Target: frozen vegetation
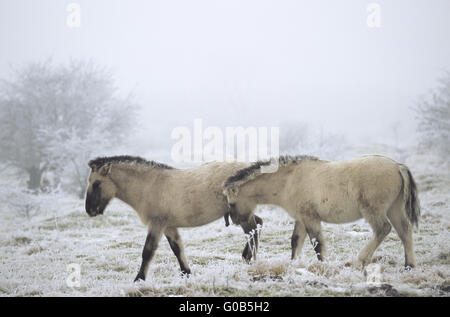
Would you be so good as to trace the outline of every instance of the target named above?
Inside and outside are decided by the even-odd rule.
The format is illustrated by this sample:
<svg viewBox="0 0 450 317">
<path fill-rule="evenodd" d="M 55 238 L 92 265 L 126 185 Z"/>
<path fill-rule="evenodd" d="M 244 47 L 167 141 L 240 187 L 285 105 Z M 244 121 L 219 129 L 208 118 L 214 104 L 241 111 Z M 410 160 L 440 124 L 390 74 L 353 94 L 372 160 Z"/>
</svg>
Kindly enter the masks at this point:
<svg viewBox="0 0 450 317">
<path fill-rule="evenodd" d="M 134 6 L 122 1 L 120 5 L 101 0 L 55 6 L 53 1 L 41 1 L 33 7 L 33 18 L 25 1 L 0 1 L 0 42 L 9 44 L 0 51 L 0 296 L 450 296 L 450 76 L 449 1 L 433 1 L 434 7 L 422 0 L 408 7 L 397 1 L 387 1 L 372 12 L 373 4 L 330 1 L 285 1 L 275 6 L 269 1 L 195 1 L 142 1 Z M 164 237 L 161 241 L 144 283 L 134 284 L 147 231 L 132 208 L 115 200 L 100 217 L 89 218 L 84 205 L 89 160 L 98 156 L 136 155 L 180 168 L 190 167 L 213 153 L 244 150 L 246 154 L 265 153 L 268 148 L 271 154 L 308 154 L 331 160 L 350 159 L 366 154 L 383 154 L 409 166 L 418 184 L 423 216 L 414 234 L 417 267 L 407 272 L 403 267 L 405 251 L 394 229 L 377 250 L 368 275 L 351 265 L 372 234 L 365 220 L 343 225 L 323 224 L 327 247 L 326 262 L 319 262 L 307 240 L 298 261 L 291 261 L 290 239 L 295 222 L 283 211 L 273 206 L 260 206 L 257 213 L 265 220 L 257 260 L 247 265 L 240 257 L 247 239 L 239 226 L 226 227 L 222 218 L 203 227 L 180 229 L 192 275 L 181 276 L 178 263 Z M 248 144 L 233 142 L 226 129 L 248 132 Z M 244 135 L 237 132 L 236 140 L 245 141 Z M 81 269 L 77 286 L 76 267 Z M 177 155 L 189 161 L 179 163 Z M 265 131 L 271 134 L 264 142 Z"/>
<path fill-rule="evenodd" d="M 137 284 L 132 283 L 139 267 L 142 247 L 145 239 L 146 229 L 131 208 L 117 201 L 110 205 L 103 216 L 91 218 L 84 212 L 84 201 L 72 196 L 57 193 L 38 196 L 37 200 L 28 205 L 28 197 L 17 196 L 12 189 L 15 185 L 14 178 L 4 171 L 1 178 L 0 225 L 0 296 L 449 296 L 450 292 L 450 168 L 449 163 L 428 154 L 417 154 L 405 158 L 418 183 L 422 208 L 422 216 L 419 229 L 414 232 L 417 267 L 409 272 L 403 269 L 404 254 L 400 240 L 393 230 L 375 253 L 374 260 L 381 267 L 381 284 L 368 284 L 363 273 L 350 265 L 371 235 L 370 228 L 363 220 L 345 225 L 323 224 L 327 243 L 327 261 L 318 262 L 309 243 L 305 243 L 300 259 L 294 262 L 290 262 L 290 238 L 293 228 L 293 220 L 282 210 L 267 206 L 260 207 L 258 214 L 265 220 L 257 261 L 247 265 L 240 257 L 246 239 L 240 228 L 235 226 L 225 227 L 223 218 L 205 226 L 180 230 L 193 274 L 188 278 L 180 275 L 178 264 L 166 240 L 162 240 L 149 270 L 147 281 Z M 69 287 L 66 282 L 70 272 L 67 266 L 72 263 L 80 264 L 81 278 L 79 287 Z M 350 152 L 350 156 L 362 154 L 366 149 Z M 394 157 L 396 153 L 385 153 Z"/>
</svg>

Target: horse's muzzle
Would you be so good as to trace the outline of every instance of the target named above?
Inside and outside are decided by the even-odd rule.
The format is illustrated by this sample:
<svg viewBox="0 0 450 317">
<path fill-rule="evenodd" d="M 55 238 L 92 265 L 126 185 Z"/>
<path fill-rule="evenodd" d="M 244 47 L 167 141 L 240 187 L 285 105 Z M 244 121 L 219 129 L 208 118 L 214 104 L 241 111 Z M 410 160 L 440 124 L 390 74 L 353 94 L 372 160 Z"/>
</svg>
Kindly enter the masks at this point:
<svg viewBox="0 0 450 317">
<path fill-rule="evenodd" d="M 90 217 L 94 217 L 102 214 L 104 213 L 97 210 L 90 210 L 92 211 L 87 211 L 87 213 Z"/>
<path fill-rule="evenodd" d="M 105 208 L 107 204 L 108 203 L 99 199 L 92 199 L 96 197 L 93 197 L 87 196 L 85 205 L 85 209 L 87 213 L 90 217 L 94 217 L 103 214 Z"/>
<path fill-rule="evenodd" d="M 92 209 L 86 209 L 87 214 L 91 217 L 96 217 L 94 216 L 102 215 L 104 211 L 104 208 L 100 208 L 100 205 L 99 207 Z"/>
</svg>

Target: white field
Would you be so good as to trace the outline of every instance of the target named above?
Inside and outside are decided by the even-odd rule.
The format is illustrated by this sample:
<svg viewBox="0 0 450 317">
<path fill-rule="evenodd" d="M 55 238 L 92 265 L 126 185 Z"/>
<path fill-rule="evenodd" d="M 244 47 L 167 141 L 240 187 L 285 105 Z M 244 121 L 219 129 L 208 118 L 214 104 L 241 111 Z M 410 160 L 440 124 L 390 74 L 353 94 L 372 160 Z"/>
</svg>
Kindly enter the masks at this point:
<svg viewBox="0 0 450 317">
<path fill-rule="evenodd" d="M 403 270 L 404 254 L 400 240 L 393 230 L 375 253 L 374 262 L 380 265 L 382 285 L 368 284 L 363 272 L 349 265 L 371 236 L 370 227 L 363 220 L 345 225 L 323 224 L 324 232 L 327 242 L 327 260 L 322 263 L 318 262 L 307 239 L 299 261 L 290 262 L 290 238 L 294 223 L 285 212 L 276 208 L 261 207 L 258 213 L 264 220 L 258 260 L 249 265 L 242 262 L 241 253 L 246 239 L 240 228 L 235 226 L 225 227 L 223 219 L 202 227 L 181 230 L 186 252 L 193 274 L 188 278 L 180 275 L 177 261 L 164 237 L 149 268 L 147 281 L 136 285 L 132 282 L 139 268 L 141 252 L 146 233 L 136 214 L 127 205 L 117 202 L 110 205 L 103 216 L 89 218 L 84 210 L 84 202 L 73 198 L 62 196 L 46 198 L 49 207 L 28 219 L 14 213 L 4 205 L 0 205 L 0 295 L 5 296 L 398 296 L 450 296 L 450 188 L 449 163 L 436 163 L 426 157 L 416 156 L 407 161 L 419 186 L 422 205 L 422 216 L 419 229 L 414 232 L 417 267 L 410 271 Z M 81 278 L 79 287 L 69 287 L 66 282 L 69 273 L 67 266 L 72 263 L 80 264 Z"/>
</svg>

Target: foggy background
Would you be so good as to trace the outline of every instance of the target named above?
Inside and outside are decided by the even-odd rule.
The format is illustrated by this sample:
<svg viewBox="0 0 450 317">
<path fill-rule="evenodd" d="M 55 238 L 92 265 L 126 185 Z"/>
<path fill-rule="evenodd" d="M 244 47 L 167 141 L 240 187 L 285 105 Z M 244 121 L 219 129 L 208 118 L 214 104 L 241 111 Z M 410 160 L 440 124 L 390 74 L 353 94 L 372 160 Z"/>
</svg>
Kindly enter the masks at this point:
<svg viewBox="0 0 450 317">
<path fill-rule="evenodd" d="M 449 1 L 377 1 L 381 9 L 381 28 L 371 28 L 366 25 L 368 1 L 210 1 L 75 1 L 81 6 L 81 27 L 72 29 L 66 25 L 68 1 L 19 1 L 1 1 L 0 8 L 0 74 L 7 77 L 10 66 L 51 57 L 55 63 L 64 63 L 72 59 L 88 59 L 112 68 L 118 88 L 124 93 L 132 91 L 142 108 L 140 141 L 156 137 L 164 139 L 163 143 L 170 142 L 170 130 L 177 125 L 192 126 L 193 118 L 202 118 L 205 126 L 273 126 L 285 121 L 303 121 L 345 136 L 354 142 L 380 141 L 392 137 L 392 125 L 398 126 L 403 142 L 414 143 L 414 115 L 410 110 L 419 96 L 428 92 L 445 69 L 450 69 L 450 20 L 448 16 L 450 5 Z"/>
<path fill-rule="evenodd" d="M 88 170 L 86 162 L 97 155 L 127 154 L 137 155 L 179 166 L 170 156 L 171 147 L 177 142 L 170 137 L 174 127 L 185 126 L 193 132 L 194 119 L 201 119 L 204 127 L 280 127 L 280 153 L 311 154 L 326 159 L 340 159 L 367 153 L 386 154 L 404 163 L 411 153 L 423 151 L 421 144 L 435 144 L 435 148 L 448 148 L 449 141 L 450 41 L 450 3 L 446 1 L 345 1 L 102 1 L 19 1 L 1 1 L 0 8 L 0 49 L 1 107 L 0 160 L 3 170 L 17 169 L 22 183 L 27 179 L 28 189 L 61 186 L 83 198 Z M 379 6 L 379 27 L 372 27 L 368 21 L 371 3 Z M 79 25 L 72 25 L 70 4 L 79 5 Z M 430 110 L 433 104 L 444 105 L 442 110 Z M 433 114 L 429 121 L 424 113 Z"/>
<path fill-rule="evenodd" d="M 255 296 L 448 296 L 450 276 L 450 65 L 450 0 L 387 0 L 383 1 L 343 0 L 144 0 L 0 0 L 0 296 L 136 296 Z M 264 220 L 263 238 L 256 262 L 245 265 L 238 246 L 248 238 L 238 226 L 224 227 L 223 217 L 202 227 L 180 229 L 194 273 L 188 281 L 181 277 L 168 243 L 162 243 L 151 265 L 150 282 L 139 289 L 129 284 L 137 271 L 146 229 L 130 207 L 115 198 L 102 217 L 89 218 L 84 207 L 90 160 L 98 156 L 136 155 L 182 169 L 200 162 L 175 163 L 170 153 L 177 141 L 170 137 L 175 128 L 185 127 L 194 134 L 194 119 L 202 119 L 203 128 L 218 127 L 225 134 L 225 127 L 280 127 L 280 153 L 313 155 L 328 161 L 355 158 L 365 154 L 382 154 L 408 166 L 419 188 L 423 220 L 414 234 L 419 269 L 402 272 L 403 248 L 395 232 L 384 242 L 376 261 L 383 267 L 383 289 L 371 288 L 361 270 L 346 266 L 371 237 L 370 225 L 362 221 L 342 225 L 324 224 L 324 231 L 330 239 L 330 258 L 319 264 L 311 248 L 306 248 L 299 264 L 289 260 L 288 253 L 294 220 L 279 208 L 263 206 L 257 210 Z M 79 288 L 68 285 L 69 264 L 80 264 L 82 281 Z M 78 28 L 73 14 L 77 6 L 81 9 Z M 373 24 L 379 12 L 379 27 Z"/>
</svg>

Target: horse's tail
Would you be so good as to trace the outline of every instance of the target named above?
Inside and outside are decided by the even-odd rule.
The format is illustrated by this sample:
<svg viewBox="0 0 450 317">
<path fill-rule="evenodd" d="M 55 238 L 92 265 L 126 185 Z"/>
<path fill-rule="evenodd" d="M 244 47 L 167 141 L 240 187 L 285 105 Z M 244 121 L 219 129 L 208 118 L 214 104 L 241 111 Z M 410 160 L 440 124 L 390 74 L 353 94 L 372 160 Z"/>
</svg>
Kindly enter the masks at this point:
<svg viewBox="0 0 450 317">
<path fill-rule="evenodd" d="M 399 171 L 403 181 L 403 197 L 405 204 L 406 214 L 409 220 L 412 225 L 418 226 L 420 214 L 421 213 L 417 187 L 414 179 L 408 167 L 400 163 Z"/>
</svg>

